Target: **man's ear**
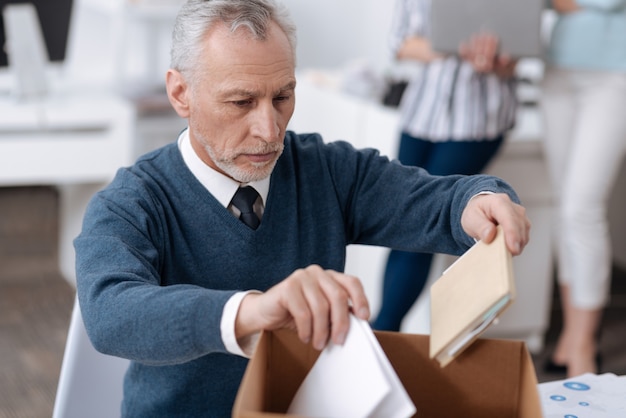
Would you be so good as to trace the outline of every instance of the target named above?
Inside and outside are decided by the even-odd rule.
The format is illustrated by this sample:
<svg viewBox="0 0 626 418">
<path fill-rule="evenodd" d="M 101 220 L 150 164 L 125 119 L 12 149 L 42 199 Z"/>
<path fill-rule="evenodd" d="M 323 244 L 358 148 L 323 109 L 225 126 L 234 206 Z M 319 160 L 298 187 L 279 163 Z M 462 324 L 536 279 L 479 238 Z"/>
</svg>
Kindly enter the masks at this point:
<svg viewBox="0 0 626 418">
<path fill-rule="evenodd" d="M 166 74 L 166 89 L 169 100 L 174 109 L 181 118 L 189 118 L 189 101 L 190 87 L 182 74 L 178 71 L 173 69 L 169 69 Z"/>
</svg>

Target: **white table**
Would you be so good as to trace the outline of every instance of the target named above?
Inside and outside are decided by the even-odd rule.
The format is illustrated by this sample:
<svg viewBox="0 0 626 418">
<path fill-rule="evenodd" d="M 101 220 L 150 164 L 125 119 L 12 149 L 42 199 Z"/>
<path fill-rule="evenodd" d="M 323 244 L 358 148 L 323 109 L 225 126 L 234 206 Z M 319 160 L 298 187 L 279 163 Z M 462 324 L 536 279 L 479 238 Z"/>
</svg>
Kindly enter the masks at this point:
<svg viewBox="0 0 626 418">
<path fill-rule="evenodd" d="M 135 126 L 135 112 L 132 106 L 120 98 L 102 93 L 69 91 L 63 94 L 57 93 L 45 99 L 17 102 L 8 96 L 0 97 L 0 186 L 54 185 L 58 188 L 60 196 L 59 255 L 60 271 L 70 283 L 75 284 L 73 239 L 79 234 L 85 208 L 92 195 L 104 185 L 110 181 L 118 168 L 131 163 L 133 138 Z"/>
</svg>

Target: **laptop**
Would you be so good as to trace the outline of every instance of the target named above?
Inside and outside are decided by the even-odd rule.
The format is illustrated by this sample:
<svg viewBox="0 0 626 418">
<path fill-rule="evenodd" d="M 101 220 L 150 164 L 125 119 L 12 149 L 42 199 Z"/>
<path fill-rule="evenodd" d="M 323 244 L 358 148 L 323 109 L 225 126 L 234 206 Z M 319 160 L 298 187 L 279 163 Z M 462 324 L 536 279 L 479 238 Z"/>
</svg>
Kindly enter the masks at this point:
<svg viewBox="0 0 626 418">
<path fill-rule="evenodd" d="M 500 40 L 500 51 L 516 58 L 538 58 L 542 56 L 541 22 L 544 5 L 544 0 L 433 0 L 431 6 L 431 40 L 432 46 L 435 51 L 446 53 L 456 53 L 461 42 L 470 39 L 471 35 L 483 31 L 487 31 L 498 36 Z"/>
</svg>

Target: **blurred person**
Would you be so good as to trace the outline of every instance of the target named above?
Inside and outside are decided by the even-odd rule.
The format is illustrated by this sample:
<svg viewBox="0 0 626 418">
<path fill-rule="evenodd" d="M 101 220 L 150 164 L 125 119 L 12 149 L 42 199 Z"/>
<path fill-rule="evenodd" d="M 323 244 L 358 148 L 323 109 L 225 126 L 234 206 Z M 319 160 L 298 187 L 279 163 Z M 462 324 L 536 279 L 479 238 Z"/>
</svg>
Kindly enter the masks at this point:
<svg viewBox="0 0 626 418">
<path fill-rule="evenodd" d="M 557 276 L 563 310 L 563 325 L 555 349 L 545 367 L 547 371 L 566 371 L 568 377 L 599 372 L 600 355 L 598 344 L 603 310 L 609 299 L 612 261 L 609 227 L 607 217 L 607 204 L 622 162 L 626 143 L 626 0 L 552 0 L 551 6 L 558 14 L 550 37 L 542 100 L 546 132 L 545 139 L 545 154 L 557 206 L 554 235 L 557 258 Z"/>
<path fill-rule="evenodd" d="M 400 102 L 401 134 L 398 155 L 399 161 L 406 165 L 422 167 L 434 175 L 464 174 L 468 175 L 480 173 L 498 152 L 507 132 L 514 126 L 517 108 L 515 72 L 516 61 L 498 52 L 498 38 L 488 34 L 477 34 L 459 47 L 459 55 L 443 55 L 433 51 L 429 40 L 431 0 L 397 0 L 390 45 L 398 60 L 410 60 L 422 64 L 419 74 L 409 82 Z M 381 308 L 372 324 L 373 329 L 399 331 L 403 319 L 423 290 L 430 272 L 433 257 L 432 253 L 392 250 L 388 257 L 383 280 Z"/>
</svg>

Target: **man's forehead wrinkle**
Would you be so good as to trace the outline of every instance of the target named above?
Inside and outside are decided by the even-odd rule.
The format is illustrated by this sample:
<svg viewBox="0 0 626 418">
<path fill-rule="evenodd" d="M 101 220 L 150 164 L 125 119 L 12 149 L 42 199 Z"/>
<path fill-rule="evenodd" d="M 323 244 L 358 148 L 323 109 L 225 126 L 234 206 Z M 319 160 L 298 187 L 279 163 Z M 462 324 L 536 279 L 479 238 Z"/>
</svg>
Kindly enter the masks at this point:
<svg viewBox="0 0 626 418">
<path fill-rule="evenodd" d="M 209 60 L 204 66 L 201 72 L 206 74 L 215 73 L 225 73 L 230 75 L 234 75 L 240 73 L 246 76 L 272 76 L 283 71 L 287 68 L 295 68 L 289 59 L 285 58 L 286 59 L 277 60 L 270 63 L 240 62 L 232 62 L 225 66 L 217 65 Z"/>
<path fill-rule="evenodd" d="M 269 85 L 273 93 L 278 93 L 294 89 L 296 85 L 295 74 L 289 71 L 281 71 L 275 72 L 269 71 L 251 71 L 250 68 L 256 64 L 245 65 L 240 66 L 242 71 L 232 70 L 228 72 L 228 76 L 220 81 L 217 86 L 219 91 L 224 92 L 245 92 L 252 94 L 266 90 Z M 222 72 L 227 72 L 215 68 L 211 69 L 205 68 L 202 73 L 214 79 L 216 74 Z"/>
</svg>

